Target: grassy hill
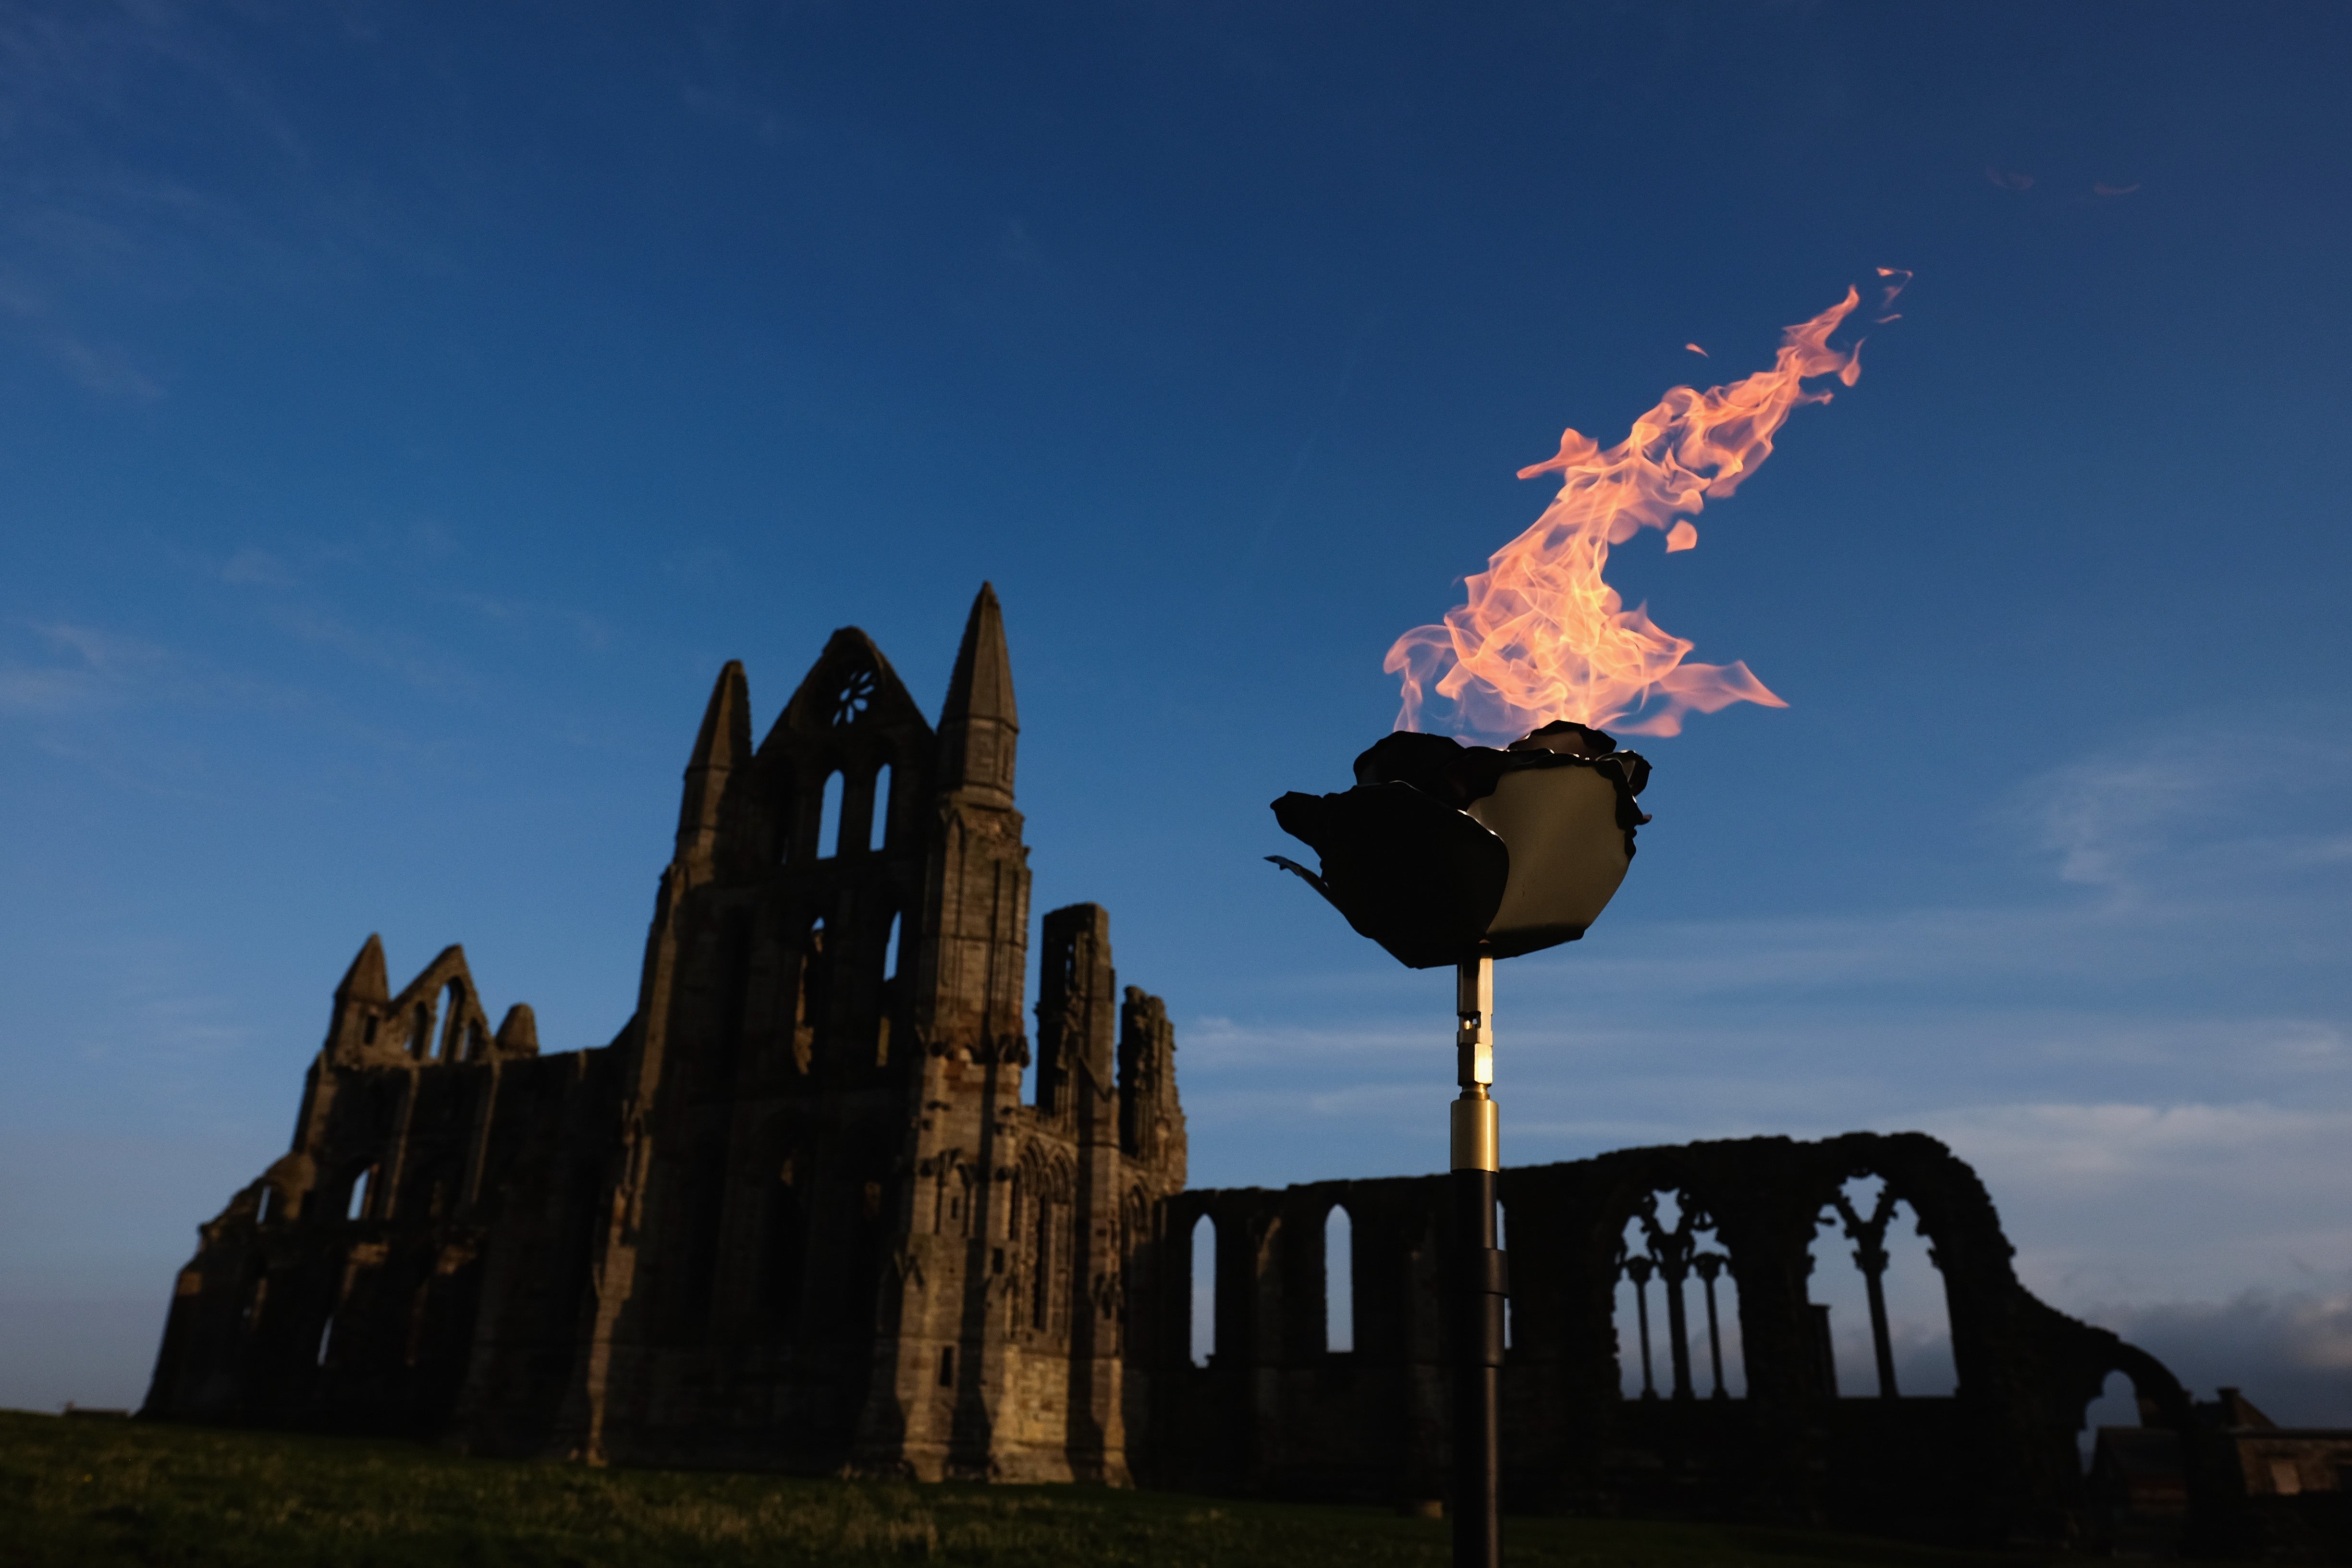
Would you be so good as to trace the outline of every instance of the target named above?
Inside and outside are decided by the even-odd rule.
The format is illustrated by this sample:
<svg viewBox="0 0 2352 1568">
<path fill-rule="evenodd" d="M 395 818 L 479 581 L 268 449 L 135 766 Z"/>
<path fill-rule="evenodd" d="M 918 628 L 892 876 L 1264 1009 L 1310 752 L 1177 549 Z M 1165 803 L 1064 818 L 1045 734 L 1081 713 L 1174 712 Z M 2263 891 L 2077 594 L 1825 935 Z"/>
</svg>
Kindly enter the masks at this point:
<svg viewBox="0 0 2352 1568">
<path fill-rule="evenodd" d="M 1449 1557 L 1446 1524 L 1367 1509 L 1299 1506 L 1076 1487 L 918 1486 L 730 1474 L 618 1470 L 462 1458 L 416 1446 L 0 1412 L 0 1561 L 15 1568 L 211 1565 L 233 1568 L 718 1568 L 940 1563 L 985 1568 L 1443 1568 Z M 1881 1563 L 1901 1568 L 2022 1567 L 2022 1560 L 1924 1551 L 1863 1540 L 1702 1526 L 1531 1518 L 1507 1521 L 1507 1560 L 1517 1568 L 1553 1563 L 1588 1568 L 1789 1568 Z"/>
</svg>

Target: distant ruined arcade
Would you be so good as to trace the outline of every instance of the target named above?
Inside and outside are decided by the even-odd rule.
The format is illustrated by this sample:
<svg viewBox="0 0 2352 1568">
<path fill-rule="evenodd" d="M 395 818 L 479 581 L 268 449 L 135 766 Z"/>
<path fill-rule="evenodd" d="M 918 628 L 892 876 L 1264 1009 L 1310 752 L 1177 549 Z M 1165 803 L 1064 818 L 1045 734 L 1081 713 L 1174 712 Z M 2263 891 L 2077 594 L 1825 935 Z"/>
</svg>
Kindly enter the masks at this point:
<svg viewBox="0 0 2352 1568">
<path fill-rule="evenodd" d="M 1025 1480 L 1129 1480 L 1129 1444 L 1148 1408 L 1151 1234 L 1162 1200 L 1184 1187 L 1186 1141 L 1165 1007 L 1138 989 L 1116 990 L 1105 911 L 1084 904 L 1045 915 L 1035 1043 L 1036 1104 L 1021 1104 L 1030 875 L 1013 791 L 1018 718 L 998 600 L 985 586 L 971 612 L 936 732 L 865 634 L 839 630 L 756 751 L 741 667 L 721 671 L 688 765 L 674 857 L 660 877 L 634 1017 L 608 1047 L 542 1058 L 527 1006 L 490 1032 L 461 950 L 451 947 L 395 997 L 373 936 L 337 990 L 327 1040 L 308 1072 L 293 1148 L 211 1223 L 178 1283 L 145 1413 L 152 1417 L 415 1435 L 492 1453 Z M 837 794 L 837 834 L 820 839 L 829 784 Z"/>
<path fill-rule="evenodd" d="M 1000 607 L 986 586 L 971 609 L 936 731 L 862 631 L 838 630 L 756 750 L 741 667 L 722 669 L 688 760 L 673 858 L 659 878 L 634 1016 L 609 1046 L 542 1057 L 530 1008 L 513 1006 L 493 1031 L 461 949 L 447 949 L 395 995 L 373 936 L 335 991 L 327 1038 L 307 1072 L 292 1149 L 210 1221 L 175 1289 L 144 1417 L 418 1437 L 484 1453 L 614 1462 L 1028 1481 L 1082 1480 L 1388 1502 L 1438 1499 L 1447 1459 L 1441 1175 L 1189 1191 L 1173 1032 L 1160 999 L 1115 984 L 1106 912 L 1085 903 L 1045 915 L 1034 1035 L 1024 1002 L 1031 879 L 1013 785 L 1018 722 Z M 1811 1143 L 1774 1137 L 1628 1151 L 1502 1173 L 1512 1298 L 1503 1395 L 1511 1507 L 1831 1523 L 1961 1542 L 2059 1542 L 2290 1554 L 2342 1532 L 2352 1440 L 2252 1428 L 2234 1405 L 2197 1405 L 2154 1358 L 2032 1298 L 1977 1174 L 1929 1137 L 1856 1133 Z M 1877 1289 L 1897 1205 L 1929 1241 L 1950 1328 L 1957 1393 L 1896 1393 L 1884 1310 L 1874 1311 L 1877 1386 L 1840 1389 L 1811 1279 L 1822 1224 Z M 2145 1426 L 2105 1430 L 2089 1485 L 2075 1448 L 2086 1407 L 2116 1371 L 2131 1379 Z M 1351 1345 L 1326 1339 L 1328 1299 L 1344 1279 L 1354 1308 Z M 1326 1256 L 1327 1220 L 1347 1211 L 1348 1256 Z M 1214 1257 L 1214 1282 L 1192 1278 L 1196 1234 Z M 1847 1195 L 1859 1177 L 1880 1184 L 1875 1208 Z M 1645 1393 L 1621 1393 L 1637 1346 Z"/>
<path fill-rule="evenodd" d="M 1820 1523 L 1943 1542 L 2059 1541 L 2099 1534 L 2075 1441 L 2110 1373 L 2128 1377 L 2151 1426 L 2183 1433 L 2195 1422 L 2190 1399 L 2153 1356 L 2042 1303 L 2017 1280 L 1997 1213 L 1974 1172 L 1928 1135 L 1856 1133 L 1814 1142 L 1767 1137 L 1623 1150 L 1589 1159 L 1503 1170 L 1511 1321 L 1501 1390 L 1507 1509 Z M 1171 1326 L 1215 1347 L 1189 1378 L 1163 1369 L 1154 1408 L 1152 1474 L 1170 1484 L 1332 1499 L 1440 1498 L 1448 1470 L 1446 1322 L 1438 1291 L 1447 1211 L 1445 1178 L 1433 1175 L 1185 1193 L 1168 1202 L 1170 1236 L 1205 1226 L 1213 1238 L 1213 1288 L 1192 1293 L 1193 1250 L 1170 1255 Z M 1840 1387 L 1826 1308 L 1811 1301 L 1816 1265 L 1859 1264 L 1874 1298 L 1898 1215 L 1928 1238 L 1948 1312 L 1957 1393 L 1897 1393 L 1885 1314 L 1872 1313 L 1877 1377 Z M 1350 1283 L 1352 1344 L 1341 1351 L 1326 1340 L 1328 1296 L 1343 1274 Z M 1346 1209 L 1348 1257 L 1326 1257 L 1327 1221 Z M 1856 1208 L 1846 1190 L 1864 1180 L 1879 1183 L 1877 1205 Z M 1205 1299 L 1214 1328 L 1198 1333 L 1182 1307 Z"/>
</svg>

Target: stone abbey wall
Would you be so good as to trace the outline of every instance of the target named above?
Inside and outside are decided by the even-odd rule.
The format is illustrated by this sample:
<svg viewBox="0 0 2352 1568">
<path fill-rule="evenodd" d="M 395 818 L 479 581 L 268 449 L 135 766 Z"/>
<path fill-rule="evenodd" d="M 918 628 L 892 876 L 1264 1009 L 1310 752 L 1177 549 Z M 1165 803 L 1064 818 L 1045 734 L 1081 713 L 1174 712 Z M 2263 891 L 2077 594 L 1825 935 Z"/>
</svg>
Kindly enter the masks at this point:
<svg viewBox="0 0 2352 1568">
<path fill-rule="evenodd" d="M 1165 1007 L 1114 980 L 1107 914 L 1083 904 L 1045 916 L 1033 1104 L 1019 1092 L 1034 1047 L 1024 1005 L 1031 879 L 1013 791 L 1018 721 L 1000 608 L 986 587 L 973 607 L 936 731 L 863 632 L 839 631 L 756 749 L 741 668 L 722 670 L 691 752 L 673 856 L 659 879 L 634 1016 L 607 1047 L 542 1058 L 527 1006 L 490 1031 L 462 952 L 452 947 L 394 996 L 373 937 L 336 991 L 327 1038 L 307 1074 L 293 1148 L 214 1219 L 177 1282 L 147 1415 L 415 1436 L 493 1453 L 1018 1479 L 1130 1479 L 1130 1439 L 1148 1421 L 1152 1241 L 1160 1202 L 1184 1186 L 1185 1136 Z"/>
<path fill-rule="evenodd" d="M 1826 1522 L 1948 1541 L 2063 1540 L 2085 1504 L 2076 1434 L 2109 1372 L 2127 1373 L 2154 1421 L 2188 1431 L 2192 1409 L 2179 1384 L 2153 1357 L 2039 1302 L 2017 1280 L 1994 1207 L 1972 1170 L 1926 1134 L 1853 1134 L 1814 1142 L 1767 1138 L 1643 1149 L 1501 1173 L 1513 1326 L 1502 1384 L 1507 1507 Z M 1442 1304 L 1446 1181 L 1437 1175 L 1182 1194 L 1170 1200 L 1151 1473 L 1174 1484 L 1368 1501 L 1443 1497 L 1448 1465 L 1448 1321 Z M 1948 1396 L 1841 1397 L 1829 1360 L 1825 1310 L 1809 1300 L 1818 1222 L 1831 1215 L 1875 1289 L 1896 1202 L 1915 1214 L 1948 1301 L 1958 1393 Z M 1213 1226 L 1213 1333 L 1194 1334 L 1192 1236 L 1197 1225 Z M 1326 1285 L 1341 1269 L 1350 1279 L 1353 1345 L 1336 1351 L 1326 1342 Z M 1621 1293 L 1629 1283 L 1640 1314 L 1624 1351 L 1648 1362 L 1650 1393 L 1627 1397 L 1621 1355 Z M 1335 1206 L 1348 1210 L 1349 1257 L 1326 1257 L 1326 1222 Z M 1879 1205 L 1864 1214 L 1844 1194 L 1855 1177 L 1881 1179 Z M 1719 1369 L 1727 1342 L 1745 1374 L 1732 1398 Z M 1877 1363 L 1893 1382 L 1884 1315 L 1876 1315 Z M 1194 1365 L 1194 1343 L 1213 1342 L 1205 1364 Z"/>
</svg>

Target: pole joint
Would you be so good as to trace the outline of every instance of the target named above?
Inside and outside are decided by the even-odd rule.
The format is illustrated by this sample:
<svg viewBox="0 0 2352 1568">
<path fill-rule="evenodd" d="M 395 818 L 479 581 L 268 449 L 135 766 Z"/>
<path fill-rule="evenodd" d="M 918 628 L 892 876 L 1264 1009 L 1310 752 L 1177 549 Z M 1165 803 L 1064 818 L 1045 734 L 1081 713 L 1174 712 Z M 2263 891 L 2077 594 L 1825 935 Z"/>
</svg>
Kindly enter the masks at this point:
<svg viewBox="0 0 2352 1568">
<path fill-rule="evenodd" d="M 1483 1095 L 1495 1079 L 1493 1009 L 1494 982 L 1492 957 L 1483 952 L 1475 958 L 1462 960 L 1457 966 L 1457 1026 L 1456 1040 L 1459 1060 L 1458 1080 L 1466 1093 Z"/>
<path fill-rule="evenodd" d="M 1495 1079 L 1493 1008 L 1494 982 L 1493 959 L 1484 952 L 1457 964 L 1457 1026 L 1458 1079 L 1462 1092 L 1452 1106 L 1451 1166 L 1456 1170 L 1499 1171 L 1498 1110 L 1488 1090 Z"/>
</svg>

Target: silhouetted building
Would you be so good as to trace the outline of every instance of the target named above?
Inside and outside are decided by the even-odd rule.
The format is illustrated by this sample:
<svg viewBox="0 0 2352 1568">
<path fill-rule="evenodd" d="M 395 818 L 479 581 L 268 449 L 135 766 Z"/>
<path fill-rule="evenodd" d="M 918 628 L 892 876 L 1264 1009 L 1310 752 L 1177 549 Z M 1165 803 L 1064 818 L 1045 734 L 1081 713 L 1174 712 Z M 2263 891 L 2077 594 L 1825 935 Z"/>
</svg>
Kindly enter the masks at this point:
<svg viewBox="0 0 2352 1568">
<path fill-rule="evenodd" d="M 528 1006 L 490 1030 L 462 952 L 453 946 L 394 996 L 373 936 L 337 990 L 326 1041 L 308 1073 L 293 1148 L 211 1223 L 177 1285 L 147 1415 L 417 1435 L 490 1452 L 1024 1479 L 1129 1479 L 1130 1436 L 1147 1418 L 1152 1237 L 1160 1201 L 1183 1187 L 1186 1143 L 1169 1023 L 1158 999 L 1115 986 L 1105 911 L 1082 904 L 1044 917 L 1034 1104 L 1021 1103 L 1030 877 L 1013 789 L 1018 721 L 999 604 L 984 586 L 968 623 L 936 731 L 863 632 L 840 630 L 756 750 L 741 668 L 722 670 L 688 762 L 674 858 L 660 878 L 634 1017 L 607 1047 L 542 1058 Z"/>
<path fill-rule="evenodd" d="M 1947 1541 L 2062 1540 L 2085 1504 L 2075 1435 L 2110 1371 L 2125 1371 L 2160 1422 L 2186 1424 L 2188 1396 L 2152 1356 L 2042 1304 L 2017 1281 L 1995 1209 L 1974 1173 L 1931 1137 L 1855 1133 L 1811 1143 L 1775 1137 L 1636 1150 L 1501 1173 L 1512 1297 L 1502 1405 L 1508 1507 L 1827 1523 Z M 1178 1484 L 1363 1500 L 1442 1496 L 1447 1468 L 1446 1323 L 1438 1289 L 1446 1184 L 1433 1176 L 1181 1194 L 1168 1203 L 1168 1289 L 1149 1471 Z M 1956 1394 L 1900 1394 L 1879 1279 L 1898 1202 L 1917 1216 L 1948 1306 Z M 1874 1384 L 1839 1390 L 1824 1306 L 1809 1300 L 1818 1224 L 1852 1242 L 1872 1306 Z M 1192 1231 L 1213 1226 L 1213 1354 L 1192 1365 Z M 1337 1353 L 1326 1343 L 1327 1289 L 1341 1270 L 1350 1279 L 1352 1347 Z M 1350 1257 L 1324 1256 L 1327 1218 L 1346 1209 Z M 1844 1196 L 1847 1183 L 1880 1177 L 1876 1206 L 1862 1213 Z M 1637 1363 L 1641 1394 L 1621 1391 Z"/>
</svg>

